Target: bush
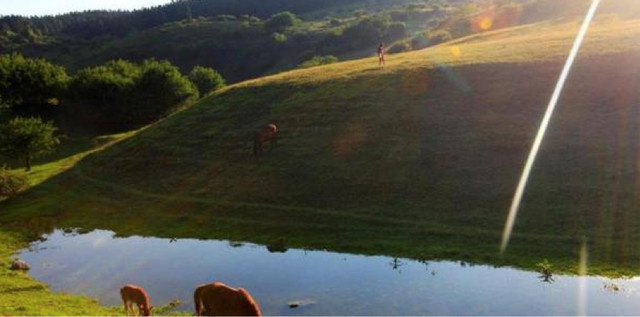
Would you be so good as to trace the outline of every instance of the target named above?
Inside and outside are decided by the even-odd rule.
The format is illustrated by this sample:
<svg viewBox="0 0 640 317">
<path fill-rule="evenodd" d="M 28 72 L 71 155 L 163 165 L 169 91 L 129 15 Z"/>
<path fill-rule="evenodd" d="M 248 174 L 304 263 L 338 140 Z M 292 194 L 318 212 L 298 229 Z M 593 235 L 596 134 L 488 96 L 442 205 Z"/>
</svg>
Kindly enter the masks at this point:
<svg viewBox="0 0 640 317">
<path fill-rule="evenodd" d="M 448 31 L 444 30 L 439 30 L 430 34 L 429 35 L 429 45 L 431 46 L 443 43 L 451 40 L 452 39 L 452 35 Z"/>
<path fill-rule="evenodd" d="M 277 33 L 277 32 L 272 34 L 273 39 L 278 43 L 283 43 L 287 41 L 288 39 L 286 35 L 281 33 Z"/>
<path fill-rule="evenodd" d="M 25 175 L 10 171 L 5 165 L 0 168 L 0 198 L 5 198 L 14 196 L 28 187 L 28 183 L 27 179 Z"/>
<path fill-rule="evenodd" d="M 395 10 L 397 11 L 391 11 L 389 14 L 393 21 L 406 22 L 409 20 L 409 14 L 405 11 L 399 11 Z"/>
<path fill-rule="evenodd" d="M 411 50 L 411 46 L 408 42 L 404 41 L 395 44 L 390 47 L 388 51 L 389 54 L 394 54 L 409 51 Z"/>
<path fill-rule="evenodd" d="M 297 25 L 301 22 L 296 16 L 296 15 L 290 12 L 286 11 L 282 12 L 272 15 L 265 23 L 265 29 L 272 32 L 284 32 L 288 28 Z"/>
<path fill-rule="evenodd" d="M 326 56 L 315 56 L 309 60 L 306 61 L 302 63 L 297 67 L 299 68 L 306 68 L 323 65 L 334 63 L 338 62 L 339 61 L 337 57 L 330 55 Z"/>
<path fill-rule="evenodd" d="M 235 16 L 231 15 L 218 15 L 213 18 L 214 21 L 224 22 L 228 22 L 237 21 L 237 19 Z"/>
<path fill-rule="evenodd" d="M 409 34 L 409 32 L 407 28 L 405 23 L 398 22 L 394 22 L 394 23 L 389 24 L 385 31 L 383 36 L 384 40 L 388 41 L 392 41 L 397 39 L 406 38 Z"/>
<path fill-rule="evenodd" d="M 225 81 L 223 77 L 217 72 L 213 69 L 199 66 L 195 66 L 191 71 L 188 76 L 189 80 L 195 84 L 198 90 L 200 96 L 204 96 L 225 86 Z"/>
<path fill-rule="evenodd" d="M 425 34 L 421 32 L 419 32 L 410 40 L 412 49 L 417 50 L 425 48 L 429 45 L 429 41 Z"/>
<path fill-rule="evenodd" d="M 354 10 L 353 15 L 355 17 L 359 19 L 365 16 L 367 13 L 366 11 L 361 9 L 356 9 L 358 10 Z"/>
<path fill-rule="evenodd" d="M 368 17 L 361 20 L 356 24 L 349 27 L 344 30 L 341 40 L 345 42 L 348 48 L 355 48 L 374 44 L 380 42 L 391 22 L 390 18 L 387 16 L 376 16 L 374 17 Z"/>
</svg>

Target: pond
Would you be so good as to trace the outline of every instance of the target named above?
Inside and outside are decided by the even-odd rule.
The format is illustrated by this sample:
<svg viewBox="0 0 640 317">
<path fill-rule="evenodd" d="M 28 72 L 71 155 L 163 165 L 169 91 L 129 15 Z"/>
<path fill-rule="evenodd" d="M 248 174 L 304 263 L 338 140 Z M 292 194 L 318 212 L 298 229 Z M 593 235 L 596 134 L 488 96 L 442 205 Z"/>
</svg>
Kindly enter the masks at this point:
<svg viewBox="0 0 640 317">
<path fill-rule="evenodd" d="M 273 253 L 263 246 L 219 240 L 169 239 L 138 237 L 117 238 L 111 231 L 97 230 L 85 234 L 57 230 L 16 255 L 33 266 L 29 274 L 50 285 L 52 290 L 87 295 L 98 299 L 102 305 L 120 305 L 119 288 L 125 284 L 132 283 L 146 288 L 153 305 L 163 305 L 175 299 L 183 301 L 178 310 L 193 311 L 192 294 L 198 284 L 221 281 L 231 286 L 246 288 L 258 302 L 264 315 L 574 315 L 584 313 L 591 315 L 637 315 L 640 311 L 640 279 L 609 279 L 598 277 L 555 276 L 552 283 L 542 281 L 537 273 L 456 262 L 423 262 L 379 256 L 368 256 L 290 249 L 283 253 Z M 303 305 L 290 309 L 288 302 L 300 301 Z"/>
</svg>

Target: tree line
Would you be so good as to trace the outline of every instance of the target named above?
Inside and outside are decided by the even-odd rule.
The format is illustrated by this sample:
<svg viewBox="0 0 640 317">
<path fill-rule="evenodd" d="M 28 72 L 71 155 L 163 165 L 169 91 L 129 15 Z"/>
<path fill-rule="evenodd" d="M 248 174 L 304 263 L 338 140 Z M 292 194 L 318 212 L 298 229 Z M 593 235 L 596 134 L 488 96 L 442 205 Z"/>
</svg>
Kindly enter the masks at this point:
<svg viewBox="0 0 640 317">
<path fill-rule="evenodd" d="M 63 67 L 38 58 L 27 58 L 19 54 L 0 55 L 0 103 L 11 112 L 12 116 L 32 116 L 53 119 L 73 125 L 86 125 L 108 130 L 130 129 L 147 124 L 169 114 L 182 106 L 187 104 L 224 86 L 226 82 L 219 73 L 210 68 L 194 67 L 189 74 L 182 74 L 178 68 L 165 60 L 150 59 L 137 63 L 121 60 L 114 60 L 98 66 L 84 68 L 70 76 Z"/>
<path fill-rule="evenodd" d="M 144 30 L 168 23 L 199 17 L 211 17 L 224 14 L 237 16 L 246 15 L 254 15 L 262 19 L 284 10 L 298 14 L 335 6 L 341 6 L 362 1 L 360 0 L 219 0 L 214 1 L 202 0 L 184 0 L 180 1 L 173 1 L 168 4 L 131 11 L 114 11 L 100 10 L 76 12 L 54 16 L 33 17 L 11 16 L 0 18 L 0 35 L 10 33 L 20 35 L 26 40 L 35 36 L 63 34 L 67 36 L 88 39 L 107 35 L 121 36 L 130 32 Z"/>
</svg>

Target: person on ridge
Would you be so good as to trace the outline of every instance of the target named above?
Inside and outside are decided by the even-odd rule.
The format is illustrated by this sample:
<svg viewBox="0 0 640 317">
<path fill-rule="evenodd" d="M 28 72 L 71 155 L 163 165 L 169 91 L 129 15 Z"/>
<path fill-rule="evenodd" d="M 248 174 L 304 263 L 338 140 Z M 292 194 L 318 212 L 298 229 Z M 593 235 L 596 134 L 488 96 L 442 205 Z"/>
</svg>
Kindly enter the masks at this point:
<svg viewBox="0 0 640 317">
<path fill-rule="evenodd" d="M 384 44 L 382 43 L 380 43 L 378 47 L 378 51 L 379 62 L 379 66 L 384 66 L 385 64 L 385 59 Z"/>
</svg>

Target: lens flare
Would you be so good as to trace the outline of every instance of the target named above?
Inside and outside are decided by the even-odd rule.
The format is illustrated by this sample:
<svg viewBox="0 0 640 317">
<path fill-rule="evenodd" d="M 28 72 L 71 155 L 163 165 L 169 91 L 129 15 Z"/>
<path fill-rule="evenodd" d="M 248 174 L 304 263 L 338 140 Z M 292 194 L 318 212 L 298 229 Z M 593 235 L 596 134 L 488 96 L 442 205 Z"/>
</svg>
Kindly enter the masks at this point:
<svg viewBox="0 0 640 317">
<path fill-rule="evenodd" d="M 453 57 L 457 59 L 461 57 L 461 50 L 459 46 L 454 46 L 450 48 L 451 53 Z"/>
<path fill-rule="evenodd" d="M 579 269 L 578 292 L 578 305 L 577 316 L 586 316 L 587 292 L 587 275 L 588 255 L 586 241 L 583 241 L 580 250 L 580 257 L 578 271 Z"/>
<path fill-rule="evenodd" d="M 555 109 L 571 69 L 587 32 L 599 5 L 602 0 L 593 0 L 590 8 L 582 24 L 564 67 L 558 81 L 548 106 L 533 144 L 515 193 L 504 228 L 501 245 L 501 252 L 505 251 L 508 245 L 522 198 L 525 189 L 532 169 L 553 113 Z"/>
<path fill-rule="evenodd" d="M 492 27 L 493 23 L 493 22 L 491 18 L 486 17 L 482 19 L 480 23 L 480 28 L 483 30 L 488 30 Z"/>
</svg>

